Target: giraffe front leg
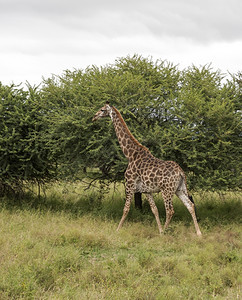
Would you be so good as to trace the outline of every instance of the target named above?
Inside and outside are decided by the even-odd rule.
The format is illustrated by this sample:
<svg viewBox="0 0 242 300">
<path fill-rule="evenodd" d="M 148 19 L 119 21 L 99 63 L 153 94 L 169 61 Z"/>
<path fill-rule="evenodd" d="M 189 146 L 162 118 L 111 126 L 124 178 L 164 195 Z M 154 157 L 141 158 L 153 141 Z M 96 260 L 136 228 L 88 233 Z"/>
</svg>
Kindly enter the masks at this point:
<svg viewBox="0 0 242 300">
<path fill-rule="evenodd" d="M 147 199 L 150 205 L 152 211 L 156 219 L 157 225 L 158 225 L 159 233 L 162 234 L 163 232 L 162 227 L 160 222 L 159 213 L 156 205 L 152 195 L 150 194 L 146 194 Z"/>
<path fill-rule="evenodd" d="M 165 227 L 164 225 L 165 230 L 167 229 L 174 213 L 173 205 L 172 202 L 170 207 L 170 204 L 166 204 L 168 205 L 165 204 L 166 209 L 166 218 Z M 172 205 L 172 209 L 171 207 Z"/>
<path fill-rule="evenodd" d="M 166 212 L 166 219 L 164 229 L 166 230 L 168 227 L 174 213 L 174 210 L 172 201 L 172 197 L 168 196 L 169 195 L 162 194 L 163 198 Z"/>
<path fill-rule="evenodd" d="M 118 232 L 119 230 L 122 226 L 127 216 L 130 209 L 130 206 L 131 202 L 134 192 L 130 190 L 129 191 L 126 187 L 126 200 L 125 205 L 123 210 L 123 214 L 117 229 Z"/>
</svg>

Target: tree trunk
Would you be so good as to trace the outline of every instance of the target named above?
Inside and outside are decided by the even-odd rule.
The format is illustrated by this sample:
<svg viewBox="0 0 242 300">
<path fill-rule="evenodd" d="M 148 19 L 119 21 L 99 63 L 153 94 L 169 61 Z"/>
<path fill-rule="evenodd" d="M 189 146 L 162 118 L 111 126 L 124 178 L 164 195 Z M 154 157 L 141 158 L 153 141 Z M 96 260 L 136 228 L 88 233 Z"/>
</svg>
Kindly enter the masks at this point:
<svg viewBox="0 0 242 300">
<path fill-rule="evenodd" d="M 136 193 L 134 194 L 135 204 L 135 208 L 137 208 L 141 210 L 142 210 L 142 194 L 140 193 Z"/>
</svg>

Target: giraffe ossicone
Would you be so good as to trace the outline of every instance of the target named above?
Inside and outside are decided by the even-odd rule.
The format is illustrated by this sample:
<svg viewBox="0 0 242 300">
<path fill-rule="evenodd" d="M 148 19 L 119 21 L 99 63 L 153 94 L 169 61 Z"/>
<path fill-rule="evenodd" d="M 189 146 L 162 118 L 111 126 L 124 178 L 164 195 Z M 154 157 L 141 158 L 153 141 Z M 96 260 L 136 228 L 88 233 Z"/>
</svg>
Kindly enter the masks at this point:
<svg viewBox="0 0 242 300">
<path fill-rule="evenodd" d="M 178 196 L 187 208 L 191 215 L 193 220 L 197 235 L 201 237 L 201 232 L 197 220 L 195 212 L 195 206 L 191 197 L 188 193 L 186 182 L 186 177 L 184 172 L 178 164 L 173 161 L 164 161 L 154 157 L 148 149 L 137 141 L 131 133 L 120 113 L 116 108 L 107 103 L 93 116 L 93 121 L 109 116 L 112 120 L 117 137 L 121 148 L 128 161 L 128 166 L 125 173 L 126 185 L 125 183 L 126 199 L 122 217 L 118 226 L 117 231 L 121 228 L 127 216 L 134 193 L 138 192 L 146 194 L 146 196 L 156 220 L 160 234 L 163 232 L 157 207 L 153 198 L 152 193 L 161 192 L 164 201 L 166 213 L 165 229 L 167 228 L 174 213 L 172 198 L 175 194 Z"/>
</svg>

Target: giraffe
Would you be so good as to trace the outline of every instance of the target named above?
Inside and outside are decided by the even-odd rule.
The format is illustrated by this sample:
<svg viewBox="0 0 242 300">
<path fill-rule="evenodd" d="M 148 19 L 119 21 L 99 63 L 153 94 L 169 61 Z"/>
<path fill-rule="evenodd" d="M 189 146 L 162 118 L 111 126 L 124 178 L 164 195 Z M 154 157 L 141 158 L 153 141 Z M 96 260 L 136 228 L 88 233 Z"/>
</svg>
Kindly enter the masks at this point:
<svg viewBox="0 0 242 300">
<path fill-rule="evenodd" d="M 161 192 L 164 201 L 166 213 L 166 219 L 164 229 L 168 229 L 167 228 L 174 213 L 172 198 L 175 194 L 179 197 L 190 213 L 192 217 L 197 235 L 200 236 L 202 235 L 198 224 L 195 212 L 195 206 L 191 196 L 189 196 L 186 183 L 186 177 L 184 172 L 178 164 L 173 161 L 164 161 L 154 157 L 148 149 L 139 143 L 131 133 L 123 118 L 118 110 L 107 102 L 93 117 L 93 122 L 104 117 L 110 117 L 113 123 L 116 134 L 121 148 L 125 156 L 128 160 L 128 166 L 125 172 L 125 185 L 126 199 L 122 217 L 118 226 L 117 231 L 121 228 L 128 214 L 134 193 L 139 192 L 145 194 L 156 220 L 160 235 L 163 231 L 157 207 L 153 198 L 152 193 L 156 193 Z"/>
</svg>

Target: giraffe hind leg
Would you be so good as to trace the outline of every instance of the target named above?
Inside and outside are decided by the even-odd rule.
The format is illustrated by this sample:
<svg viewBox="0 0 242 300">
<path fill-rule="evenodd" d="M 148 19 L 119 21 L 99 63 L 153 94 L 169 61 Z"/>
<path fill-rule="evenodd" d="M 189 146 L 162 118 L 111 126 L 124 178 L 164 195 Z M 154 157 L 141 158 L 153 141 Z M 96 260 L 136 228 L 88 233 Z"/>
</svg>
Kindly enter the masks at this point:
<svg viewBox="0 0 242 300">
<path fill-rule="evenodd" d="M 176 191 L 176 195 L 180 198 L 183 203 L 187 208 L 191 215 L 193 220 L 197 235 L 200 236 L 202 235 L 198 224 L 195 211 L 195 207 L 193 199 L 190 199 L 190 198 L 185 191 L 180 189 Z"/>
</svg>

